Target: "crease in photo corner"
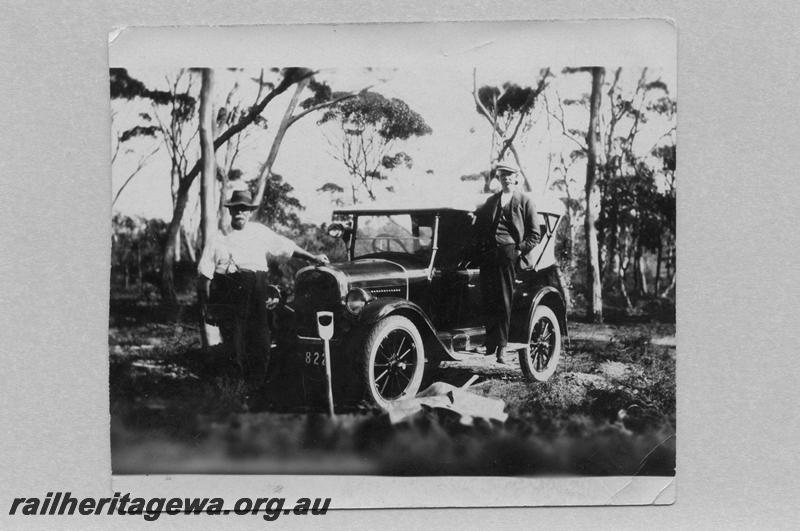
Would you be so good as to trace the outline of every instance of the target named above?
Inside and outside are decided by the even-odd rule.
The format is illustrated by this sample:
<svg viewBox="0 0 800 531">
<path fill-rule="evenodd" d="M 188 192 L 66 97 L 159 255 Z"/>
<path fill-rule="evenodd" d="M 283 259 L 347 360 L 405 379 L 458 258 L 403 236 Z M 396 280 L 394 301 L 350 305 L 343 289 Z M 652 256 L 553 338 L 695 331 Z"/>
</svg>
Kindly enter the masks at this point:
<svg viewBox="0 0 800 531">
<path fill-rule="evenodd" d="M 639 477 L 640 466 L 639 470 L 630 477 L 625 485 L 618 489 L 609 499 L 605 505 L 616 505 L 615 500 L 631 487 L 637 477 Z M 667 500 L 660 502 L 658 500 L 661 496 L 669 487 L 674 485 L 675 477 L 672 477 L 668 483 L 655 494 L 649 505 L 660 504 L 672 504 L 675 500 L 675 496 L 674 492 L 671 493 L 671 497 Z M 671 434 L 651 449 L 641 462 L 642 467 L 650 455 L 670 440 L 674 439 L 677 435 Z M 646 502 L 644 505 L 648 505 Z"/>
<path fill-rule="evenodd" d="M 659 505 L 671 505 L 675 504 L 676 500 L 676 482 L 674 476 L 659 492 L 655 497 L 652 504 Z M 665 499 L 661 499 L 663 495 Z"/>
<path fill-rule="evenodd" d="M 130 27 L 128 26 L 119 26 L 114 28 L 109 32 L 108 37 L 108 47 L 112 46 L 115 41 Z"/>
<path fill-rule="evenodd" d="M 675 481 L 676 477 L 664 478 L 669 480 L 658 491 L 653 494 L 651 501 L 635 499 L 635 501 L 625 498 L 632 495 L 643 495 L 647 496 L 647 492 L 644 492 L 634 484 L 638 476 L 634 475 L 629 478 L 627 483 L 621 487 L 604 503 L 597 506 L 614 506 L 637 505 L 647 506 L 648 505 L 670 505 L 674 504 L 676 500 L 675 491 Z"/>
</svg>

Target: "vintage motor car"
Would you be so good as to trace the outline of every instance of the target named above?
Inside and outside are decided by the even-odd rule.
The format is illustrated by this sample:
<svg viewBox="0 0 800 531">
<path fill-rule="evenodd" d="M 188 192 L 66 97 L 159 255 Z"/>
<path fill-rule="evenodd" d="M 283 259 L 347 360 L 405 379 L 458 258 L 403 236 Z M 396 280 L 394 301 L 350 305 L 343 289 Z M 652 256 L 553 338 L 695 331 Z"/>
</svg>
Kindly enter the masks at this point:
<svg viewBox="0 0 800 531">
<path fill-rule="evenodd" d="M 404 208 L 394 205 L 372 205 L 337 209 L 328 234 L 343 239 L 348 260 L 324 266 L 310 266 L 299 271 L 295 279 L 293 341 L 280 349 L 293 365 L 319 381 L 324 373 L 323 341 L 317 332 L 317 312 L 332 312 L 334 332 L 329 344 L 334 400 L 338 403 L 365 398 L 383 409 L 395 402 L 417 394 L 425 376 L 444 361 L 459 361 L 480 348 L 484 339 L 478 258 L 469 254 L 476 201 L 468 206 L 435 205 Z M 509 347 L 518 349 L 521 369 L 531 380 L 546 381 L 555 371 L 562 353 L 562 335 L 566 330 L 565 298 L 554 255 L 555 233 L 562 215 L 558 207 L 537 207 L 542 239 L 529 257 L 530 269 L 518 271 L 514 290 Z"/>
</svg>

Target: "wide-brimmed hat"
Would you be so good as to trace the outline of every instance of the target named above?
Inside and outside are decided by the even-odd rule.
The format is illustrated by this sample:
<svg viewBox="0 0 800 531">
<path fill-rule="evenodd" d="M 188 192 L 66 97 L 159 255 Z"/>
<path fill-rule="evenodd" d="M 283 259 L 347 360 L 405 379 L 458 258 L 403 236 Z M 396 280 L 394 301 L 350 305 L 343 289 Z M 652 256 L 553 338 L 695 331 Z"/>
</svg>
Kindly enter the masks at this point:
<svg viewBox="0 0 800 531">
<path fill-rule="evenodd" d="M 251 194 L 247 191 L 242 190 L 234 191 L 228 201 L 224 203 L 225 208 L 226 207 L 242 206 L 252 210 L 257 208 L 257 205 L 253 204 L 253 199 Z"/>
<path fill-rule="evenodd" d="M 512 164 L 504 162 L 496 164 L 493 169 L 495 173 L 503 172 L 510 173 L 514 174 L 519 172 L 518 168 Z"/>
</svg>

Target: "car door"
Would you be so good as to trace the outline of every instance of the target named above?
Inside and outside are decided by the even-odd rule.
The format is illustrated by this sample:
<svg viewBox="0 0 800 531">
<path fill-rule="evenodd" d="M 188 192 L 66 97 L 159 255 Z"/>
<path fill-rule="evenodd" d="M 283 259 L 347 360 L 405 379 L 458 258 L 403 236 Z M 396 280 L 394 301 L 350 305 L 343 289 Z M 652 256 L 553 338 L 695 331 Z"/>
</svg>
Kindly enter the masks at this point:
<svg viewBox="0 0 800 531">
<path fill-rule="evenodd" d="M 472 234 L 472 221 L 467 212 L 446 212 L 441 215 L 438 242 L 439 246 L 436 263 L 436 270 L 433 280 L 434 297 L 439 302 L 433 310 L 435 323 L 440 330 L 466 329 L 481 326 L 481 298 L 479 280 L 479 270 L 476 259 L 468 255 Z"/>
</svg>

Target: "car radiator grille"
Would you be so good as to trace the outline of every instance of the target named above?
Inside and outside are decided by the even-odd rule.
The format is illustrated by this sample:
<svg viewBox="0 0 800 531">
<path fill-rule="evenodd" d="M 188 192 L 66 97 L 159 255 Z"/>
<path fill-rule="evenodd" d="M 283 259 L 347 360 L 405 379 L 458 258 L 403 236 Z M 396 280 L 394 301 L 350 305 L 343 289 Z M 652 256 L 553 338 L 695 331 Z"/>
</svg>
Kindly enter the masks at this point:
<svg viewBox="0 0 800 531">
<path fill-rule="evenodd" d="M 299 335 L 310 337 L 317 337 L 316 312 L 321 311 L 332 311 L 335 316 L 339 315 L 341 308 L 341 296 L 337 279 L 328 272 L 317 270 L 310 270 L 299 276 L 296 281 L 295 288 L 294 308 L 296 312 L 296 321 Z"/>
</svg>

